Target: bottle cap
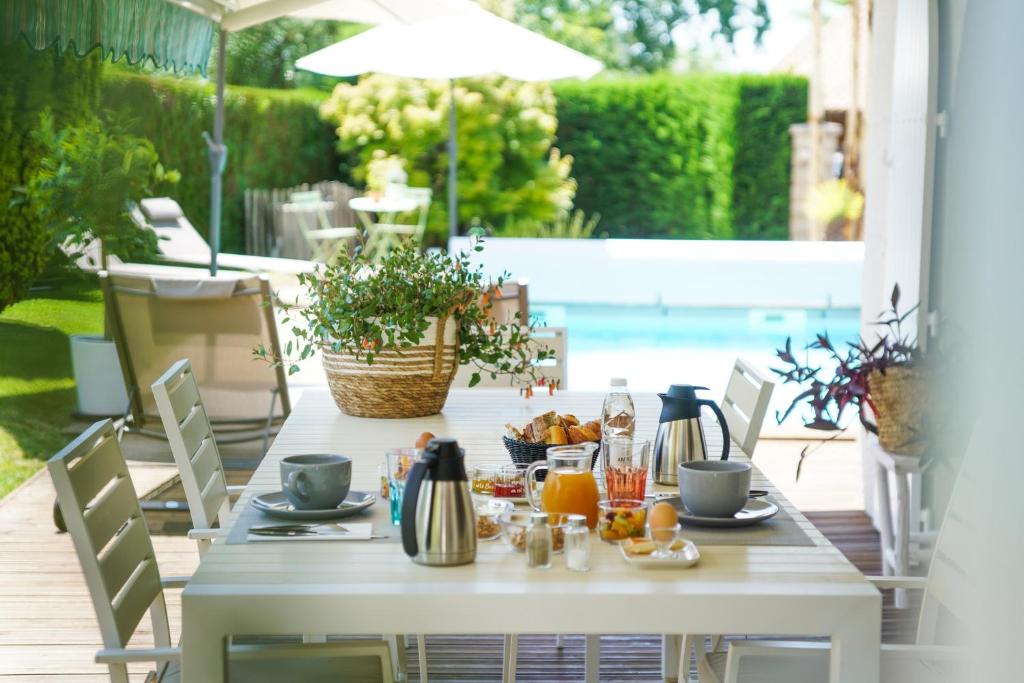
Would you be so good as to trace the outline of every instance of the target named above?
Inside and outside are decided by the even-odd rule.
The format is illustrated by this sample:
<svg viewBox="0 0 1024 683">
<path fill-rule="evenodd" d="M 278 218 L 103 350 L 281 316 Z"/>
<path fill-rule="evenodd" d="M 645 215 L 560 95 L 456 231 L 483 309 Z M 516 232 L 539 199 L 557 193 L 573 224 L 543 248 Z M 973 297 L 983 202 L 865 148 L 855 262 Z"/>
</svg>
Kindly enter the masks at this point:
<svg viewBox="0 0 1024 683">
<path fill-rule="evenodd" d="M 627 379 L 622 377 L 614 377 L 610 379 L 610 385 L 614 387 L 623 386 L 627 386 Z"/>
<path fill-rule="evenodd" d="M 548 524 L 548 520 L 549 516 L 548 513 L 542 512 L 535 512 L 531 514 L 530 521 L 530 526 L 545 526 Z"/>
<path fill-rule="evenodd" d="M 585 527 L 587 524 L 587 518 L 585 515 L 575 514 L 571 514 L 567 516 L 568 526 L 574 528 Z"/>
</svg>

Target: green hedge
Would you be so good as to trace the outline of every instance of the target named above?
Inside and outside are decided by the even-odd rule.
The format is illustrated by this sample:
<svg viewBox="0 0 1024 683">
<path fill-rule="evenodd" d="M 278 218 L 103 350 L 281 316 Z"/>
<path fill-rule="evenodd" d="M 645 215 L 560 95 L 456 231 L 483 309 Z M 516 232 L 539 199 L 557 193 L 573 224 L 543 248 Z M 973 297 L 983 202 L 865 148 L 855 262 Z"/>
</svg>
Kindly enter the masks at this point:
<svg viewBox="0 0 1024 683">
<path fill-rule="evenodd" d="M 51 253 L 51 236 L 42 223 L 38 208 L 19 191 L 37 171 L 41 150 L 32 135 L 38 124 L 40 113 L 47 108 L 52 112 L 55 124 L 59 126 L 74 122 L 93 113 L 97 101 L 102 65 L 96 53 L 82 60 L 70 53 L 62 57 L 54 50 L 35 52 L 19 40 L 14 43 L 0 46 L 0 138 L 0 229 L 0 310 L 24 296 L 45 265 Z"/>
<path fill-rule="evenodd" d="M 657 237 L 733 239 L 786 239 L 788 232 L 789 158 L 788 125 L 806 119 L 806 80 L 788 76 L 738 76 L 722 74 L 690 74 L 622 77 L 556 84 L 559 149 L 574 157 L 573 174 L 579 185 L 575 205 L 586 212 L 601 214 L 600 230 L 614 237 Z"/>
<path fill-rule="evenodd" d="M 807 80 L 802 77 L 775 75 L 770 76 L 743 76 L 738 79 L 739 99 L 736 115 L 736 149 L 733 170 L 733 220 L 737 239 L 788 239 L 791 145 L 789 125 L 807 120 Z"/>
<path fill-rule="evenodd" d="M 224 181 L 221 249 L 226 252 L 244 252 L 244 192 L 245 188 L 284 187 L 338 177 L 338 162 L 335 131 L 318 114 L 325 94 L 301 90 L 270 90 L 228 85 L 225 103 L 225 142 L 229 149 Z M 180 171 L 183 177 L 174 190 L 175 197 L 200 233 L 207 234 L 209 223 L 209 165 L 202 131 L 212 132 L 214 105 L 213 85 L 191 80 L 134 73 L 111 67 L 104 76 L 102 87 L 103 107 L 130 120 L 129 131 L 152 140 L 164 166 Z"/>
</svg>

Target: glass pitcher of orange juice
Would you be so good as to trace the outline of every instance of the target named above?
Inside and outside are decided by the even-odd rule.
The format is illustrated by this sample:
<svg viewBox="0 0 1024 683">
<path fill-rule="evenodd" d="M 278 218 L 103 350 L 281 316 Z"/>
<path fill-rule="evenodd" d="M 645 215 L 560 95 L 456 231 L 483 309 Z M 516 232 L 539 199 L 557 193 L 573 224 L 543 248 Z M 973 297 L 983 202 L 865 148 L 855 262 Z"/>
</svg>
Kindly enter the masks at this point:
<svg viewBox="0 0 1024 683">
<path fill-rule="evenodd" d="M 546 451 L 546 461 L 536 461 L 526 470 L 525 487 L 529 502 L 535 510 L 553 513 L 578 514 L 585 515 L 591 530 L 597 525 L 599 493 L 596 481 L 591 471 L 594 451 L 598 447 L 594 442 L 574 445 L 553 446 Z M 547 470 L 539 505 L 532 485 L 534 473 L 542 469 Z"/>
</svg>

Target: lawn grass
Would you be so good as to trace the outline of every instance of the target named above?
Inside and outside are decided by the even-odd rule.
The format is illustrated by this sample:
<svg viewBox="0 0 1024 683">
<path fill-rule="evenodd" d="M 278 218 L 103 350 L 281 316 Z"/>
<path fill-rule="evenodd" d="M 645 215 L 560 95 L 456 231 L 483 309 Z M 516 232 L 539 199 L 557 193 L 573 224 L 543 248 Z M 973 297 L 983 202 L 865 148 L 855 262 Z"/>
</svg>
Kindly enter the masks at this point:
<svg viewBox="0 0 1024 683">
<path fill-rule="evenodd" d="M 63 431 L 70 421 L 76 405 L 68 336 L 72 334 L 103 332 L 103 311 L 102 296 L 95 278 L 63 280 L 33 291 L 29 298 L 7 308 L 0 315 L 0 499 L 44 465 L 45 461 L 71 439 Z"/>
</svg>

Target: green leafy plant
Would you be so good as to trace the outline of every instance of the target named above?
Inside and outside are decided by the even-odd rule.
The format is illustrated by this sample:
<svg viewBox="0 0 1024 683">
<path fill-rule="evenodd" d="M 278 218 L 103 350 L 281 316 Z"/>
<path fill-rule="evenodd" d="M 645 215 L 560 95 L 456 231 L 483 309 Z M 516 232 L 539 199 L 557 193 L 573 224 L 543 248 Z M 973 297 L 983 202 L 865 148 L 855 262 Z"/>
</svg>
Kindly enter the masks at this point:
<svg viewBox="0 0 1024 683">
<path fill-rule="evenodd" d="M 138 229 L 129 214 L 131 201 L 153 194 L 153 189 L 165 182 L 176 183 L 180 176 L 176 171 L 164 169 L 151 142 L 128 134 L 117 122 L 105 123 L 96 118 L 57 130 L 49 112 L 43 114 L 35 134 L 36 141 L 45 152 L 35 176 L 29 184 L 28 193 L 45 200 L 45 217 L 56 243 L 83 249 L 97 239 L 100 243 L 102 266 L 106 268 L 108 256 L 115 255 L 131 261 L 149 260 L 157 256 L 157 238 L 153 232 Z"/>
<path fill-rule="evenodd" d="M 508 220 L 503 227 L 496 231 L 496 236 L 503 237 L 547 238 L 564 239 L 588 239 L 593 237 L 600 219 L 600 214 L 594 214 L 588 217 L 582 210 L 578 209 L 572 212 L 561 212 L 553 222 L 547 223 Z"/>
<path fill-rule="evenodd" d="M 548 84 L 524 83 L 498 77 L 459 79 L 454 92 L 457 115 L 459 225 L 468 225 L 475 219 L 490 225 L 500 224 L 508 217 L 515 220 L 550 221 L 571 208 L 576 186 L 570 175 L 572 160 L 552 146 L 556 132 L 555 99 Z M 322 108 L 323 117 L 337 125 L 338 149 L 342 155 L 356 154 L 359 161 L 352 173 L 357 182 L 367 183 L 368 165 L 380 152 L 405 158 L 409 185 L 431 188 L 435 197 L 446 197 L 448 158 L 448 115 L 451 98 L 449 82 L 405 79 L 382 75 L 363 77 L 357 85 L 339 84 Z M 447 203 L 435 200 L 430 207 L 428 235 L 441 236 L 447 225 Z"/>
<path fill-rule="evenodd" d="M 300 308 L 288 307 L 287 323 L 293 323 L 292 330 L 299 345 L 287 344 L 282 358 L 273 358 L 263 346 L 254 350 L 255 357 L 288 367 L 289 374 L 298 371 L 297 362 L 310 358 L 319 347 L 354 356 L 370 366 L 381 351 L 401 351 L 420 345 L 433 318 L 451 317 L 458 325 L 458 355 L 460 364 L 474 366 L 470 386 L 478 384 L 484 372 L 493 379 L 506 375 L 511 381 L 540 382 L 539 362 L 553 357 L 553 352 L 530 342 L 533 325 L 517 318 L 509 324 L 496 324 L 491 317 L 491 293 L 505 282 L 505 275 L 490 283 L 479 266 L 474 268 L 467 252 L 452 256 L 443 251 L 422 252 L 412 247 L 399 247 L 374 261 L 358 248 L 353 255 L 343 255 L 335 264 L 319 267 L 315 272 L 298 275 L 300 283 L 308 289 L 309 303 Z M 482 243 L 476 242 L 474 251 L 482 251 Z"/>
<path fill-rule="evenodd" d="M 372 192 L 384 192 L 391 178 L 396 174 L 404 174 L 405 161 L 397 155 L 388 155 L 381 150 L 377 150 L 371 160 L 367 163 L 366 180 L 367 189 Z"/>
</svg>

